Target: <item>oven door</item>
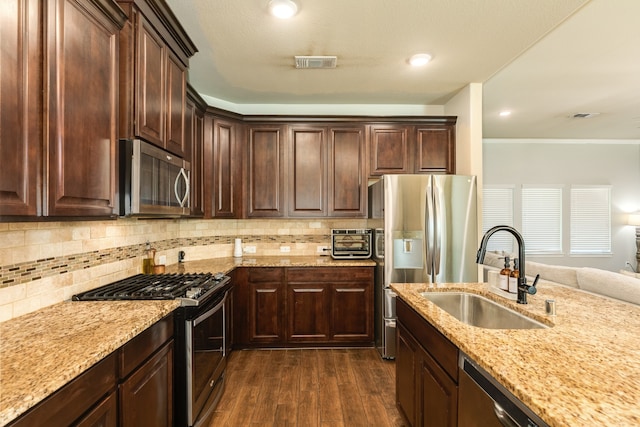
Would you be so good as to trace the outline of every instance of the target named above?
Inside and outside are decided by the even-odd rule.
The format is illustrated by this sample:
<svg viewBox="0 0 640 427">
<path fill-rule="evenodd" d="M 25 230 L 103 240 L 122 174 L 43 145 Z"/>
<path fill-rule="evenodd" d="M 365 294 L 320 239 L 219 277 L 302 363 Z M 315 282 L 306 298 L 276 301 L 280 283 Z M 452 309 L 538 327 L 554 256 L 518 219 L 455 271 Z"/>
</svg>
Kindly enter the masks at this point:
<svg viewBox="0 0 640 427">
<path fill-rule="evenodd" d="M 201 426 L 209 418 L 222 394 L 227 351 L 225 337 L 225 304 L 228 292 L 226 292 L 211 303 L 202 308 L 193 320 L 187 320 L 185 335 L 187 348 L 187 360 L 188 426 Z"/>
</svg>

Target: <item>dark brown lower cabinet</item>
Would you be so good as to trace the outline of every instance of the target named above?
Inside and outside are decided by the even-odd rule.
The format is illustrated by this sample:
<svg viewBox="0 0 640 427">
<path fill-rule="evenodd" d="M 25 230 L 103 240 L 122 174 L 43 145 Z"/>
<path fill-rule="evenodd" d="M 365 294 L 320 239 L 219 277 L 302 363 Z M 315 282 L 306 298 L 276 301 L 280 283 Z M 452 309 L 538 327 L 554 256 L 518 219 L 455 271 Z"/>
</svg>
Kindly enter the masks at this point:
<svg viewBox="0 0 640 427">
<path fill-rule="evenodd" d="M 311 283 L 307 284 L 290 284 L 287 288 L 287 302 L 289 310 L 288 316 L 288 325 L 287 342 L 307 342 L 328 341 L 330 336 L 328 312 L 330 291 L 326 285 L 321 283 Z"/>
<path fill-rule="evenodd" d="M 285 319 L 283 315 L 286 304 L 284 280 L 284 268 L 279 268 L 263 267 L 265 268 L 240 268 L 235 270 L 236 279 L 235 281 L 233 309 L 233 337 L 234 345 L 245 346 L 264 346 L 279 345 L 285 341 Z"/>
<path fill-rule="evenodd" d="M 234 343 L 242 347 L 314 345 L 365 345 L 373 343 L 373 267 L 252 267 L 236 269 L 237 275 L 234 304 Z"/>
<path fill-rule="evenodd" d="M 450 427 L 457 427 L 458 381 L 458 371 L 457 367 L 458 351 L 457 347 L 441 334 L 423 318 L 398 297 L 397 302 L 397 321 L 396 388 L 396 403 L 399 410 L 411 426 Z"/>
<path fill-rule="evenodd" d="M 114 352 L 60 389 L 16 420 L 7 424 L 12 427 L 29 427 L 33 426 L 62 427 L 71 425 L 79 421 L 88 423 L 85 425 L 103 425 L 99 422 L 95 423 L 91 421 L 90 414 L 85 417 L 85 413 L 92 411 L 102 412 L 102 415 L 95 414 L 99 418 L 111 418 L 117 415 L 113 407 L 108 405 L 99 410 L 100 405 L 105 397 L 115 394 L 117 381 L 117 352 Z"/>
<path fill-rule="evenodd" d="M 105 398 L 84 417 L 78 422 L 77 427 L 117 427 L 117 395 L 115 391 Z"/>
<path fill-rule="evenodd" d="M 353 276 L 356 272 L 348 273 L 342 276 L 343 282 L 334 282 L 331 286 L 331 315 L 330 319 L 331 329 L 331 341 L 336 342 L 373 342 L 373 295 L 372 276 L 373 272 L 368 269 L 362 269 L 358 271 L 363 277 L 358 278 Z"/>
<path fill-rule="evenodd" d="M 117 426 L 154 427 L 173 426 L 173 315 L 169 315 L 147 329 L 15 420 L 7 425 L 13 427 L 29 427 L 36 426 L 59 427 L 75 426 L 86 427 L 113 427 Z"/>
<path fill-rule="evenodd" d="M 120 400 L 121 422 L 121 427 L 140 427 L 144 426 L 155 427 L 169 427 L 173 425 L 173 392 L 172 388 L 173 368 L 173 340 L 171 340 L 150 359 L 140 367 L 120 385 L 119 396 Z"/>
</svg>

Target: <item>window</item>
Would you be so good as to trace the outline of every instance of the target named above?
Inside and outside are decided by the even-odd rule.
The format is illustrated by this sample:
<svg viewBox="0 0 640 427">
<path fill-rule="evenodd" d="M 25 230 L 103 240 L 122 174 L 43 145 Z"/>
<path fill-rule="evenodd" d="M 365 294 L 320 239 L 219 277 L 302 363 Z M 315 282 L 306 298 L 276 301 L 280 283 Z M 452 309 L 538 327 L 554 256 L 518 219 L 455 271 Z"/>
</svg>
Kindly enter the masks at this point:
<svg viewBox="0 0 640 427">
<path fill-rule="evenodd" d="M 571 191 L 570 228 L 570 254 L 611 254 L 611 186 L 572 186 Z"/>
<path fill-rule="evenodd" d="M 526 253 L 535 254 L 562 254 L 562 188 L 558 186 L 523 186 L 522 191 L 522 232 L 526 245 Z"/>
<path fill-rule="evenodd" d="M 483 190 L 483 234 L 492 227 L 498 225 L 505 225 L 514 226 L 513 213 L 514 209 L 513 202 L 513 186 L 486 186 Z M 498 232 L 489 240 L 487 250 L 492 251 L 504 251 L 509 253 L 513 252 L 513 239 L 511 234 L 503 232 Z"/>
</svg>

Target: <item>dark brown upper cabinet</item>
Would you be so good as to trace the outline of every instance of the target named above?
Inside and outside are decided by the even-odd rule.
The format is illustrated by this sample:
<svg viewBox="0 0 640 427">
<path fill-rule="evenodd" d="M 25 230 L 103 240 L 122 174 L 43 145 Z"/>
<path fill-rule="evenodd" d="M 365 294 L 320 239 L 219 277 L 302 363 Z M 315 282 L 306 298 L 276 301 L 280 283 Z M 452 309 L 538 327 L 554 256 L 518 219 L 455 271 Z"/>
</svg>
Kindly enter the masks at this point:
<svg viewBox="0 0 640 427">
<path fill-rule="evenodd" d="M 235 120 L 219 117 L 206 113 L 204 121 L 204 184 L 204 209 L 205 217 L 228 218 L 238 218 L 242 216 L 242 155 L 239 141 L 242 129 L 241 123 Z"/>
<path fill-rule="evenodd" d="M 364 126 L 354 126 L 346 127 L 332 126 L 328 128 L 329 146 L 328 193 L 328 216 L 335 217 L 364 217 L 366 213 L 366 203 L 367 185 L 366 172 L 367 168 L 366 161 L 365 130 Z"/>
<path fill-rule="evenodd" d="M 165 149 L 185 159 L 190 159 L 191 145 L 185 136 L 187 125 L 185 116 L 187 107 L 187 72 L 189 58 L 198 51 L 195 46 L 164 1 L 158 0 L 124 0 L 119 2 L 129 16 L 129 21 L 121 33 L 120 78 L 120 137 L 125 138 L 140 138 Z"/>
<path fill-rule="evenodd" d="M 416 144 L 414 170 L 417 173 L 455 173 L 455 125 L 426 125 L 424 126 L 416 126 Z"/>
<path fill-rule="evenodd" d="M 206 108 L 206 104 L 193 88 L 188 85 L 188 94 L 185 115 L 185 139 L 191 154 L 190 195 L 191 209 L 191 216 L 196 217 L 200 217 L 204 216 L 204 190 L 203 186 L 204 162 L 204 117 Z"/>
<path fill-rule="evenodd" d="M 244 194 L 246 210 L 246 216 L 250 218 L 259 217 L 285 217 L 286 195 L 285 188 L 287 166 L 285 161 L 286 141 L 285 137 L 286 125 L 260 124 L 253 123 L 246 126 L 246 144 L 245 148 L 246 182 Z"/>
<path fill-rule="evenodd" d="M 308 216 L 313 217 L 326 216 L 327 210 L 327 153 L 328 149 L 327 136 L 327 131 L 325 127 L 320 127 L 301 125 L 290 126 L 288 150 L 289 158 L 289 191 L 288 195 L 289 203 L 288 215 L 292 217 L 299 216 Z"/>
<path fill-rule="evenodd" d="M 356 126 L 352 127 L 335 125 L 320 126 L 296 125 L 290 127 L 289 138 L 289 209 L 288 216 L 293 217 L 321 217 L 325 216 L 338 217 L 364 217 L 366 208 L 365 199 L 366 186 L 365 181 L 365 150 L 364 127 Z"/>
<path fill-rule="evenodd" d="M 412 136 L 412 126 L 396 125 L 390 124 L 388 125 L 374 125 L 370 126 L 369 134 L 371 155 L 370 175 L 395 174 L 405 174 L 413 172 L 411 162 L 409 147 L 409 140 Z"/>
<path fill-rule="evenodd" d="M 418 123 L 412 124 L 395 123 L 371 124 L 368 133 L 370 153 L 369 176 L 377 176 L 385 174 L 442 173 L 455 174 L 455 117 L 432 117 Z"/>
<path fill-rule="evenodd" d="M 116 211 L 116 166 L 118 74 L 118 35 L 127 17 L 112 0 L 53 0 L 49 1 L 26 0 L 14 2 L 13 15 L 3 14 L 0 26 L 3 40 L 1 97 L 2 127 L 0 150 L 3 160 L 0 190 L 0 215 L 71 217 L 113 216 Z"/>
<path fill-rule="evenodd" d="M 5 11 L 0 16 L 0 38 L 2 45 L 0 52 L 0 137 L 0 156 L 2 163 L 0 170 L 0 216 L 29 216 L 42 215 L 42 157 L 43 107 L 42 103 L 43 81 L 43 61 L 42 31 L 43 9 L 39 0 L 15 0 L 4 6 Z"/>
</svg>

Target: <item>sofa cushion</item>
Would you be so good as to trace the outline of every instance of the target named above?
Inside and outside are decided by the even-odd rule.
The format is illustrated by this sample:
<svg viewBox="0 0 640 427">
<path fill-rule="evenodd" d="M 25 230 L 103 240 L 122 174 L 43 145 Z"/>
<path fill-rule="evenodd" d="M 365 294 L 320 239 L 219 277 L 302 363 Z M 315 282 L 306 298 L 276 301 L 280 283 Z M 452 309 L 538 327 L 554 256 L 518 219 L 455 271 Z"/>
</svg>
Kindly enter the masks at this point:
<svg viewBox="0 0 640 427">
<path fill-rule="evenodd" d="M 576 288 L 578 287 L 577 268 L 573 267 L 545 264 L 536 262 L 526 261 L 526 268 L 525 272 L 527 276 L 535 277 L 539 273 L 541 278 L 547 281 L 559 283 L 568 286 Z"/>
<path fill-rule="evenodd" d="M 620 273 L 628 276 L 633 277 L 640 279 L 640 273 L 636 273 L 631 271 L 625 270 L 620 270 Z"/>
<path fill-rule="evenodd" d="M 583 290 L 607 296 L 636 304 L 640 304 L 640 279 L 638 279 L 614 272 L 586 267 L 577 269 L 578 287 Z"/>
</svg>

